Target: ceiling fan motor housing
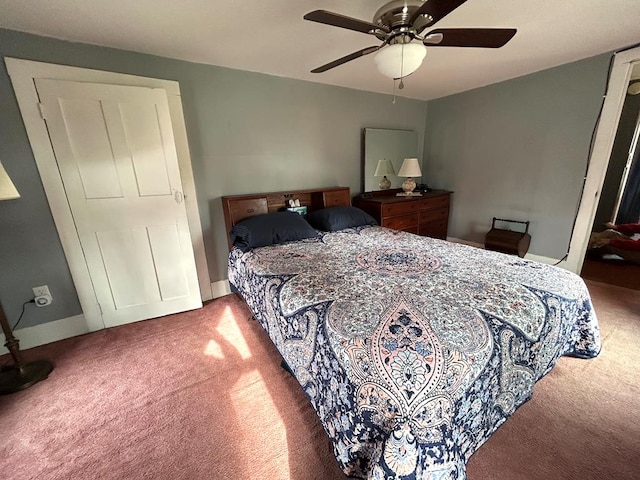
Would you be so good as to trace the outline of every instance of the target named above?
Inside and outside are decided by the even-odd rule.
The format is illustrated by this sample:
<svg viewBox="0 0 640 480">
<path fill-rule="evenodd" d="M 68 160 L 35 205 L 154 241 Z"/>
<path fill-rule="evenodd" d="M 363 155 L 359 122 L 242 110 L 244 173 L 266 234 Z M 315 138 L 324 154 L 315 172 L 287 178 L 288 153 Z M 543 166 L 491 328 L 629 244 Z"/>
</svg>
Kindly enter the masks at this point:
<svg viewBox="0 0 640 480">
<path fill-rule="evenodd" d="M 379 25 L 387 27 L 391 32 L 387 33 L 383 30 L 376 31 L 375 34 L 380 40 L 384 40 L 390 43 L 406 43 L 414 38 L 417 32 L 434 21 L 430 15 L 427 14 L 419 16 L 411 25 L 410 20 L 413 15 L 424 2 L 420 0 L 393 0 L 384 5 L 374 14 L 373 23 Z M 393 41 L 396 36 L 411 37 L 409 40 Z"/>
</svg>

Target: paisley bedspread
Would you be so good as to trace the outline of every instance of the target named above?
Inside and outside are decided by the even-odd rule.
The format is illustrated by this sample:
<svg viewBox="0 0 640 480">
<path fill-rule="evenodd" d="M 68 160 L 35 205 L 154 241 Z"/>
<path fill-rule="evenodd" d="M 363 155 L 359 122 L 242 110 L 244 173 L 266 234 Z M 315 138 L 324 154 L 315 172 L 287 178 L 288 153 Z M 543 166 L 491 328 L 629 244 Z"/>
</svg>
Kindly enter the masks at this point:
<svg viewBox="0 0 640 480">
<path fill-rule="evenodd" d="M 600 351 L 599 329 L 587 289 L 581 279 L 569 271 L 507 255 L 379 227 L 363 227 L 324 234 L 321 238 L 261 248 L 245 253 L 233 248 L 229 258 L 229 280 L 240 292 L 306 392 L 332 442 L 338 463 L 348 476 L 372 479 L 465 479 L 465 462 L 517 408 L 531 397 L 534 384 L 551 370 L 559 356 L 595 357 Z"/>
</svg>

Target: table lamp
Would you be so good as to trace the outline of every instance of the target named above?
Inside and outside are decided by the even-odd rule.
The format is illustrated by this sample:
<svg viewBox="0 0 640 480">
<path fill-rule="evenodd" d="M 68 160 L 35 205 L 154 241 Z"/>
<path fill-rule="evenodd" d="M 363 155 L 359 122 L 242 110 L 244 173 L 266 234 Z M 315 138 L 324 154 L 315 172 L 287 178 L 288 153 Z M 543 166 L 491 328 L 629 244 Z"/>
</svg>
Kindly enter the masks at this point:
<svg viewBox="0 0 640 480">
<path fill-rule="evenodd" d="M 383 178 L 378 185 L 381 190 L 386 190 L 390 188 L 391 184 L 390 180 L 388 179 L 386 175 L 395 175 L 395 171 L 393 165 L 391 161 L 387 159 L 383 159 L 378 161 L 374 176 L 378 177 L 382 176 Z"/>
<path fill-rule="evenodd" d="M 413 178 L 422 176 L 422 174 L 419 163 L 417 158 L 405 158 L 399 171 L 397 176 L 403 177 L 407 177 L 402 186 L 403 192 L 397 194 L 397 196 L 421 196 L 421 193 L 412 191 L 416 188 L 416 184 Z"/>
</svg>

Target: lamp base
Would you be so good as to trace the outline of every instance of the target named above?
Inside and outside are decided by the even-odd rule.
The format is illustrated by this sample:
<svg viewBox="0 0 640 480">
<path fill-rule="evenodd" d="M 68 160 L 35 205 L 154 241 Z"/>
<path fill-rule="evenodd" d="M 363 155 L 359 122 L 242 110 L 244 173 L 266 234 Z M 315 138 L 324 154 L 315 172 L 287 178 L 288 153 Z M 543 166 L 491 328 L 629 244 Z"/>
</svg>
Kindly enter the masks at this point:
<svg viewBox="0 0 640 480">
<path fill-rule="evenodd" d="M 40 360 L 36 361 L 23 363 L 19 366 L 15 365 L 8 366 L 0 371 L 0 395 L 14 393 L 32 386 L 42 380 L 46 379 L 53 369 L 52 363 L 46 360 Z"/>
</svg>

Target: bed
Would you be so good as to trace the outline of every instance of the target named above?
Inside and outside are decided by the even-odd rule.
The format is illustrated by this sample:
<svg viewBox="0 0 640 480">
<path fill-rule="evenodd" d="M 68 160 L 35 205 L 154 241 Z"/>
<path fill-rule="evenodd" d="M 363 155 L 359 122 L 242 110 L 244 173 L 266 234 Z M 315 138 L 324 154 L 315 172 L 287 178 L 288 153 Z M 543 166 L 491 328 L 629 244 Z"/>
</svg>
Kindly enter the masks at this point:
<svg viewBox="0 0 640 480">
<path fill-rule="evenodd" d="M 591 359 L 601 351 L 599 329 L 587 289 L 581 279 L 571 272 L 516 257 L 372 225 L 350 206 L 348 188 L 223 197 L 226 225 L 237 234 L 229 255 L 229 280 L 267 333 L 310 400 L 330 440 L 340 467 L 349 477 L 373 479 L 466 479 L 465 466 L 471 455 L 530 397 L 535 383 L 550 371 L 562 354 Z M 307 229 L 302 238 L 258 246 L 241 243 L 248 228 L 265 228 L 291 198 L 302 198 L 302 204 L 308 206 L 314 236 Z"/>
</svg>

